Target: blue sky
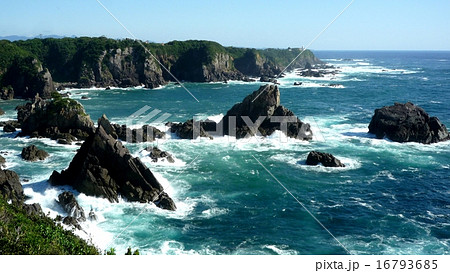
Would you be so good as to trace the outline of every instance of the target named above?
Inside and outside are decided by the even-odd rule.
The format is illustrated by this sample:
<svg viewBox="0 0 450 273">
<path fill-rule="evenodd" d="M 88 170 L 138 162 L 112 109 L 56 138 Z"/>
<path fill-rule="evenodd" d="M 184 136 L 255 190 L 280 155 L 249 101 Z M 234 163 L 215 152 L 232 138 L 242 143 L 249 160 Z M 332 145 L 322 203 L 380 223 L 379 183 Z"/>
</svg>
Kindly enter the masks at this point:
<svg viewBox="0 0 450 273">
<path fill-rule="evenodd" d="M 167 42 L 173 40 L 202 39 L 216 41 L 224 45 L 261 48 L 272 47 L 284 48 L 307 45 L 351 0 L 282 1 L 232 0 L 175 0 L 139 0 L 101 0 L 138 39 L 160 42 Z M 450 0 L 421 1 L 417 0 L 356 0 L 353 4 L 338 20 L 311 45 L 311 49 L 330 50 L 450 50 Z M 0 0 L 0 36 L 14 35 L 27 36 L 46 35 L 105 36 L 113 38 L 125 38 L 130 36 L 95 0 Z"/>
</svg>

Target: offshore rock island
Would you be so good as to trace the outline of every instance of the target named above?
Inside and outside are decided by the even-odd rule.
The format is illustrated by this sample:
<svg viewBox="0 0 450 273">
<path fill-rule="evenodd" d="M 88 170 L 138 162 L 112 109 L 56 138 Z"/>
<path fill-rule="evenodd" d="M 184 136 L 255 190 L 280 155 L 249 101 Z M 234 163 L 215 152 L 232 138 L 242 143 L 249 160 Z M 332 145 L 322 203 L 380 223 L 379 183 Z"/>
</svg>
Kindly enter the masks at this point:
<svg viewBox="0 0 450 273">
<path fill-rule="evenodd" d="M 143 86 L 147 88 L 156 88 L 175 80 L 170 74 L 174 75 L 179 81 L 200 82 L 224 82 L 232 80 L 254 81 L 254 78 L 271 79 L 279 75 L 289 63 L 300 53 L 302 49 L 266 49 L 260 50 L 247 48 L 225 47 L 215 42 L 193 40 L 180 42 L 175 41 L 164 44 L 142 42 L 144 49 L 140 42 L 133 40 L 116 40 L 103 37 L 97 38 L 80 37 L 82 38 L 44 39 L 36 39 L 11 42 L 4 40 L 0 42 L 0 95 L 1 99 L 24 98 L 34 98 L 37 93 L 43 98 L 49 98 L 54 90 L 68 87 L 72 88 L 109 87 L 126 87 Z M 292 64 L 290 68 L 303 68 L 322 63 L 311 51 L 305 50 L 297 60 Z M 166 71 L 159 63 L 163 64 L 170 72 Z"/>
</svg>

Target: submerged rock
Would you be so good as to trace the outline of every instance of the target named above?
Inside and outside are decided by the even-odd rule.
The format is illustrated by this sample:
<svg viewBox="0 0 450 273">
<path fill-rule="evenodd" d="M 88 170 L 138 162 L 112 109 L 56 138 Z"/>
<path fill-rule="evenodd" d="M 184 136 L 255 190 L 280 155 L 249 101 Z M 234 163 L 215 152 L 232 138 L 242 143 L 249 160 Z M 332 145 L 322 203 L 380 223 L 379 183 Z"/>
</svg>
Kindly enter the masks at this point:
<svg viewBox="0 0 450 273">
<path fill-rule="evenodd" d="M 86 219 L 84 211 L 77 201 L 73 193 L 67 191 L 62 193 L 58 196 L 58 202 L 64 209 L 68 214 L 68 216 L 69 216 L 73 217 L 79 221 L 85 221 Z"/>
<path fill-rule="evenodd" d="M 315 151 L 311 151 L 308 155 L 306 162 L 307 165 L 318 165 L 320 162 L 323 166 L 328 167 L 345 167 L 345 165 L 339 160 L 332 155 L 333 154 L 319 152 Z"/>
<path fill-rule="evenodd" d="M 175 162 L 171 154 L 165 151 L 163 151 L 156 147 L 147 147 L 146 150 L 150 152 L 150 155 L 149 155 L 153 162 L 156 162 L 161 159 L 162 160 L 166 160 L 170 163 L 174 163 Z"/>
<path fill-rule="evenodd" d="M 431 117 L 421 108 L 409 102 L 404 104 L 396 103 L 392 106 L 387 106 L 375 110 L 375 113 L 369 125 L 369 133 L 375 134 L 377 138 L 382 138 L 386 137 L 393 141 L 400 142 L 417 142 L 427 144 L 448 140 L 450 139 L 450 136 L 445 125 L 441 123 L 437 117 Z"/>
<path fill-rule="evenodd" d="M 49 180 L 54 185 L 70 185 L 77 190 L 88 195 L 107 198 L 111 202 L 118 202 L 119 194 L 130 201 L 149 202 L 153 202 L 159 207 L 170 210 L 175 210 L 176 206 L 172 199 L 165 193 L 163 188 L 153 174 L 139 159 L 132 156 L 127 148 L 124 147 L 121 142 L 106 132 L 112 129 L 108 127 L 109 121 L 104 117 L 99 120 L 99 124 L 95 133 L 88 137 L 82 145 L 67 169 L 59 173 L 55 170 Z"/>
<path fill-rule="evenodd" d="M 0 116 L 5 114 L 5 112 L 1 107 L 0 110 Z"/>
<path fill-rule="evenodd" d="M 30 146 L 23 148 L 21 155 L 22 158 L 27 161 L 34 161 L 43 160 L 49 156 L 49 155 L 46 151 L 38 149 L 35 145 L 30 145 Z"/>
</svg>

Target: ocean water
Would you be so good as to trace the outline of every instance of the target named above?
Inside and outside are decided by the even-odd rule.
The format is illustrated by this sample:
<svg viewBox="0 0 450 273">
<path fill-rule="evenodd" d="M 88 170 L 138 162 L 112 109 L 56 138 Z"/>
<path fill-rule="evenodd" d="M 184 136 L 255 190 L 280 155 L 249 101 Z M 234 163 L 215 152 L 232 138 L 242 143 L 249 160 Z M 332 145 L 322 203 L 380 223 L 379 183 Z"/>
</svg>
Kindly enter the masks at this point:
<svg viewBox="0 0 450 273">
<path fill-rule="evenodd" d="M 125 253 L 127 247 L 138 248 L 142 254 L 346 254 L 344 249 L 273 179 L 255 159 L 259 160 L 352 254 L 450 254 L 450 142 L 428 145 L 409 143 L 402 144 L 378 139 L 367 133 L 367 127 L 375 109 L 398 102 L 410 101 L 422 107 L 431 115 L 439 117 L 444 124 L 450 125 L 450 52 L 407 52 L 317 51 L 315 55 L 341 70 L 337 75 L 320 78 L 302 78 L 291 72 L 280 80 L 281 103 L 311 125 L 315 138 L 309 142 L 288 140 L 279 132 L 265 139 L 236 140 L 226 137 L 213 139 L 179 140 L 174 135 L 150 144 L 125 144 L 135 156 L 139 156 L 151 169 L 177 204 L 178 210 L 174 212 L 163 211 L 150 204 L 131 203 L 124 200 L 111 204 L 105 199 L 89 197 L 74 191 L 86 212 L 92 207 L 100 218 L 98 222 L 86 222 L 77 234 L 90 239 L 101 249 L 116 248 L 118 253 Z M 198 103 L 180 87 L 172 84 L 155 90 L 138 88 L 103 90 L 71 90 L 72 98 L 79 100 L 94 121 L 104 113 L 114 122 L 138 125 L 147 122 L 165 129 L 164 121 L 184 121 L 194 116 L 219 119 L 230 107 L 258 88 L 261 83 L 185 83 L 186 87 L 199 99 Z M 7 167 L 19 173 L 30 203 L 39 202 L 52 217 L 64 213 L 56 202 L 58 194 L 71 187 L 52 187 L 46 182 L 52 171 L 65 169 L 76 152 L 77 146 L 66 146 L 47 139 L 14 138 L 15 134 L 0 132 L 0 149 L 7 161 Z M 306 155 L 313 150 L 332 153 L 347 165 L 344 169 L 305 166 Z M 48 151 L 51 156 L 42 162 L 23 162 L 20 157 L 20 150 L 31 142 Z M 153 163 L 142 150 L 148 145 L 156 145 L 172 154 L 177 162 L 172 164 L 165 162 Z M 131 115 L 144 106 L 161 111 L 156 117 L 148 121 Z M 15 118 L 14 108 L 24 101 L 0 101 L 6 113 L 0 120 Z M 302 86 L 293 86 L 294 81 L 303 81 Z M 340 84 L 334 87 L 325 86 L 331 83 Z M 80 100 L 84 94 L 89 100 Z"/>
</svg>

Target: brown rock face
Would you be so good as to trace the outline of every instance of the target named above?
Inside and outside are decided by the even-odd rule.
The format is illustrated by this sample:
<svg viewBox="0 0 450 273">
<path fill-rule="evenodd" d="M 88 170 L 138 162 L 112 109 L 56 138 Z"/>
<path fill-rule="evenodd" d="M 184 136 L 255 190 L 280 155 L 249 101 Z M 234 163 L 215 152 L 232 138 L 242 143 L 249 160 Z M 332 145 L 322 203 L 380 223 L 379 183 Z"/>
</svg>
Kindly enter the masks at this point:
<svg viewBox="0 0 450 273">
<path fill-rule="evenodd" d="M 67 184 L 72 186 L 77 190 L 91 196 L 97 196 L 106 198 L 111 202 L 117 202 L 119 195 L 123 196 L 130 201 L 149 202 L 153 202 L 159 207 L 170 210 L 175 210 L 176 206 L 172 200 L 164 191 L 163 187 L 157 180 L 153 174 L 138 158 L 134 158 L 125 147 L 105 130 L 104 126 L 109 123 L 104 116 L 98 122 L 99 125 L 95 133 L 88 137 L 70 164 L 69 168 L 59 173 L 55 171 L 49 179 L 52 184 L 57 185 Z"/>
</svg>

